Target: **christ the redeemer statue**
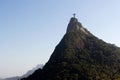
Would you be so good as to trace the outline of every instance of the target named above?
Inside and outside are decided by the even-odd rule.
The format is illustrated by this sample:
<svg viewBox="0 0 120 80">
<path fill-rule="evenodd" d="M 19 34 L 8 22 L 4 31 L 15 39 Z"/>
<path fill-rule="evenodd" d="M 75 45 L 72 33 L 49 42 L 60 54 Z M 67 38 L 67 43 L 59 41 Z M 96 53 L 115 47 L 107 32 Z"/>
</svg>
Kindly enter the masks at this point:
<svg viewBox="0 0 120 80">
<path fill-rule="evenodd" d="M 74 12 L 73 16 L 75 19 L 75 15 L 76 15 Z"/>
</svg>

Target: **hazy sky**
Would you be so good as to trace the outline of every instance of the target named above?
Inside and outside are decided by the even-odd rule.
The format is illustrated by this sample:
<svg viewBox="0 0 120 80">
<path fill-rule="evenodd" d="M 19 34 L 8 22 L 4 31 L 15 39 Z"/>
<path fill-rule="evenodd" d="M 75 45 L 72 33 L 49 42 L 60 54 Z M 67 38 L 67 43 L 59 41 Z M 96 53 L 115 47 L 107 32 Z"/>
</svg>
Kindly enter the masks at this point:
<svg viewBox="0 0 120 80">
<path fill-rule="evenodd" d="M 59 42 L 62 38 L 66 31 L 67 26 L 69 21 L 72 16 L 73 12 L 74 13 L 78 14 L 76 16 L 78 19 L 83 25 L 86 28 L 95 35 L 106 42 L 115 44 L 120 47 L 120 0 L 0 0 L 0 77 L 5 78 L 3 77 L 18 76 L 23 74 L 27 71 L 31 69 L 37 65 L 38 64 L 44 64 L 49 58 L 53 51 L 55 47 Z"/>
</svg>

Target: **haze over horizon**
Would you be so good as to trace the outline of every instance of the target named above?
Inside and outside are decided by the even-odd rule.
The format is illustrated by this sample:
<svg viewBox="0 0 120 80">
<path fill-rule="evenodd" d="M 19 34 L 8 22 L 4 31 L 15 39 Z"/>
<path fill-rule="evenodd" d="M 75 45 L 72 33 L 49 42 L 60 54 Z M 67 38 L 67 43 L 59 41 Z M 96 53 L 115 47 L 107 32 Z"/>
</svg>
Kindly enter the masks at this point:
<svg viewBox="0 0 120 80">
<path fill-rule="evenodd" d="M 118 0 L 105 0 L 107 1 L 102 0 L 98 1 L 94 0 L 89 1 L 81 0 L 74 0 L 68 1 L 70 0 L 61 1 L 57 1 L 53 0 L 49 1 L 39 0 L 1 0 L 0 3 L 0 13 L 1 11 L 0 18 L 0 38 L 1 36 L 0 43 L 0 78 L 4 78 L 14 76 L 20 76 L 27 72 L 29 70 L 36 66 L 38 64 L 44 64 L 47 62 L 55 47 L 59 42 L 65 33 L 69 21 L 72 16 L 73 13 L 76 13 L 76 16 L 83 26 L 88 29 L 88 30 L 99 38 L 109 43 L 110 43 L 114 44 L 120 47 L 120 36 L 119 38 L 120 32 L 120 14 L 120 4 L 119 6 L 120 1 Z"/>
</svg>

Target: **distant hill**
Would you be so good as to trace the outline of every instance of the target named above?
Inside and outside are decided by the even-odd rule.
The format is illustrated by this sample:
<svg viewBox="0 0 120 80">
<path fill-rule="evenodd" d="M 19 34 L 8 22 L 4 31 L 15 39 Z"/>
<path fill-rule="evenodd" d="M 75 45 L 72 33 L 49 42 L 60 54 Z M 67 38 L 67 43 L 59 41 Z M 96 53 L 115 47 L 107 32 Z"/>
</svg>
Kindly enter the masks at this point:
<svg viewBox="0 0 120 80">
<path fill-rule="evenodd" d="M 1 77 L 0 80 L 3 80 Z"/>
<path fill-rule="evenodd" d="M 30 70 L 25 74 L 21 76 L 11 77 L 3 79 L 0 79 L 1 80 L 17 80 L 21 78 L 27 77 L 32 74 L 33 74 L 34 71 L 40 68 L 41 70 L 43 68 L 43 64 L 40 64 L 38 65 L 31 70 Z"/>
<path fill-rule="evenodd" d="M 22 78 L 27 77 L 32 74 L 33 74 L 34 71 L 40 68 L 41 70 L 43 68 L 43 64 L 40 64 L 38 65 L 31 70 L 30 70 L 25 74 L 20 77 Z"/>
<path fill-rule="evenodd" d="M 68 25 L 66 34 L 64 36 L 60 42 L 56 47 L 49 60 L 42 69 L 40 69 L 36 70 L 33 74 L 26 78 L 20 79 L 23 80 L 120 80 L 120 48 L 112 44 L 107 43 L 100 39 L 95 36 L 86 29 L 84 28 L 80 22 L 78 22 L 77 18 L 73 17 L 72 17 Z"/>
<path fill-rule="evenodd" d="M 18 76 L 14 77 L 13 77 L 2 79 L 3 80 L 19 80 L 21 78 Z"/>
</svg>

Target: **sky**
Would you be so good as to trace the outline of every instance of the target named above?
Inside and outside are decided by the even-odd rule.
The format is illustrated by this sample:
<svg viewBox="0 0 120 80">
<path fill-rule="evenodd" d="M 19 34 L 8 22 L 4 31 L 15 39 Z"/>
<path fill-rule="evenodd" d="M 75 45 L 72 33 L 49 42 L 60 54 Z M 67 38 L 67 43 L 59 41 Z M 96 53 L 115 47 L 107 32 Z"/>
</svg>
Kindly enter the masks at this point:
<svg viewBox="0 0 120 80">
<path fill-rule="evenodd" d="M 57 45 L 62 38 L 65 33 L 66 33 L 66 29 L 70 19 L 73 15 L 71 14 L 76 13 L 76 18 L 81 22 L 83 26 L 89 30 L 92 33 L 99 38 L 107 42 L 107 43 L 111 43 L 116 45 L 120 47 L 120 4 L 120 0 L 0 0 L 0 78 L 3 78 L 15 76 L 20 76 L 27 72 L 29 70 L 36 66 L 38 64 L 44 64 L 49 60 L 50 56 L 54 50 L 56 45 Z"/>
</svg>

